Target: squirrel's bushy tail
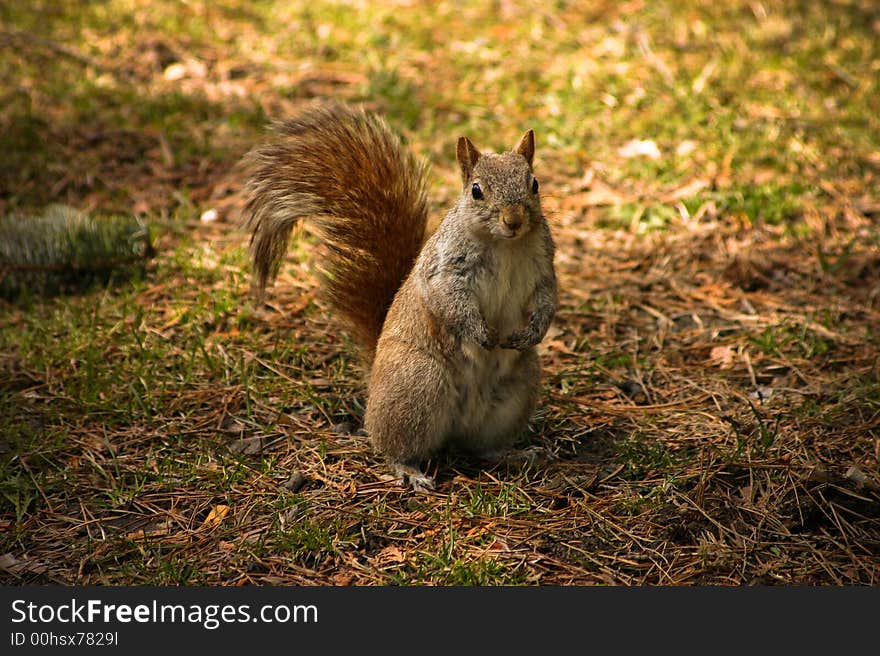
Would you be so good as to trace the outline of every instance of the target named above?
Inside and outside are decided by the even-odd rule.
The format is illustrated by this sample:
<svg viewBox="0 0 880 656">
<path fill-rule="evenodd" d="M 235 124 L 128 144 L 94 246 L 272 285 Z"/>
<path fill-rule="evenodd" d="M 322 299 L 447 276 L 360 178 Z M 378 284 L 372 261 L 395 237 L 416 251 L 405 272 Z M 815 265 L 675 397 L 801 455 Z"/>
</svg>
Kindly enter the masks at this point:
<svg viewBox="0 0 880 656">
<path fill-rule="evenodd" d="M 324 291 L 338 313 L 342 316 L 368 364 L 372 362 L 376 344 L 390 303 L 412 266 L 424 241 L 427 213 L 424 166 L 404 151 L 398 138 L 380 117 L 337 103 L 316 105 L 298 116 L 275 126 L 275 138 L 249 152 L 245 162 L 249 167 L 243 212 L 246 227 L 252 231 L 251 244 L 257 285 L 261 289 L 278 273 L 294 224 L 306 217 L 329 251 L 328 258 L 320 263 Z"/>
</svg>

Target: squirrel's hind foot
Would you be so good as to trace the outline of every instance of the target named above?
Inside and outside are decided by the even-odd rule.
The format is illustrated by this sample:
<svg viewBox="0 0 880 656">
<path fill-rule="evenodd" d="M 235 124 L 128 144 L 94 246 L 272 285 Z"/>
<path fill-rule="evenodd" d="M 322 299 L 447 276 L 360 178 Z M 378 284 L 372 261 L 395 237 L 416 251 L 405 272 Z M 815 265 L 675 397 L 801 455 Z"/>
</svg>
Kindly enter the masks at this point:
<svg viewBox="0 0 880 656">
<path fill-rule="evenodd" d="M 395 476 L 399 478 L 402 486 L 411 486 L 414 491 L 419 492 L 433 491 L 435 488 L 435 483 L 434 478 L 423 473 L 418 467 L 402 463 L 393 463 L 392 466 Z"/>
</svg>

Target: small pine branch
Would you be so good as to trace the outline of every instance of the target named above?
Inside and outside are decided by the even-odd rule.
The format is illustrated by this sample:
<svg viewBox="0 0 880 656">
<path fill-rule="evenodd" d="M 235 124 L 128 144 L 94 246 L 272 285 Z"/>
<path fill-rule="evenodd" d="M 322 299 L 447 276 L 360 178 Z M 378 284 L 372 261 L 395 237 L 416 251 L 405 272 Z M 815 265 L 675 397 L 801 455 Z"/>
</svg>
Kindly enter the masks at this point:
<svg viewBox="0 0 880 656">
<path fill-rule="evenodd" d="M 127 216 L 92 217 L 73 208 L 62 205 L 50 205 L 37 215 L 10 214 L 0 217 L 0 297 L 14 299 L 23 295 L 44 296 L 81 290 L 97 282 L 108 283 L 111 279 L 122 280 L 143 273 L 146 259 L 154 254 L 148 228 L 136 218 Z"/>
</svg>

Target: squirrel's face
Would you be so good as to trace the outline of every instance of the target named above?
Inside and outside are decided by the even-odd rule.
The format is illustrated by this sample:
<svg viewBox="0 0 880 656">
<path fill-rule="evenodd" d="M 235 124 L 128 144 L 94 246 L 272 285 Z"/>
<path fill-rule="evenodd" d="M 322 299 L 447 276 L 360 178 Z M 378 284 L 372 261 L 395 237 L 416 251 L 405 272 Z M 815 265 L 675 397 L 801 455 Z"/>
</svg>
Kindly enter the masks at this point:
<svg viewBox="0 0 880 656">
<path fill-rule="evenodd" d="M 458 146 L 458 155 L 464 185 L 460 204 L 464 206 L 467 215 L 476 217 L 471 229 L 490 238 L 515 240 L 528 233 L 541 218 L 538 182 L 532 172 L 531 165 L 534 152 L 534 134 L 530 129 L 513 151 L 501 154 L 480 154 L 466 137 L 460 138 Z"/>
</svg>

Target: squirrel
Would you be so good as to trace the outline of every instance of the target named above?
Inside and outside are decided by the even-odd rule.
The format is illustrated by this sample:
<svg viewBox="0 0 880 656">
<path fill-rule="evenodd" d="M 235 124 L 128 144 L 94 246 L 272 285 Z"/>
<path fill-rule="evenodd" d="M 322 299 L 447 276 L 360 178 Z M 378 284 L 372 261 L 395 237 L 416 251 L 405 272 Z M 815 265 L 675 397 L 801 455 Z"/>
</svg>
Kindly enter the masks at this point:
<svg viewBox="0 0 880 656">
<path fill-rule="evenodd" d="M 243 223 L 250 235 L 255 284 L 261 291 L 277 275 L 294 225 L 307 218 L 328 252 L 319 266 L 322 290 L 357 346 L 367 373 L 367 401 L 364 426 L 375 449 L 385 457 L 396 477 L 418 491 L 434 490 L 434 480 L 420 466 L 440 449 L 453 444 L 482 456 L 505 454 L 526 429 L 540 392 L 540 365 L 535 346 L 542 340 L 556 311 L 557 295 L 553 239 L 540 203 L 539 184 L 532 171 L 536 136 L 528 129 L 512 152 L 482 154 L 466 136 L 457 140 L 457 159 L 461 170 L 462 192 L 431 236 L 427 236 L 426 168 L 403 148 L 400 140 L 381 116 L 336 101 L 311 105 L 297 116 L 276 124 L 274 138 L 252 149 L 243 160 L 250 169 L 244 185 Z"/>
</svg>

